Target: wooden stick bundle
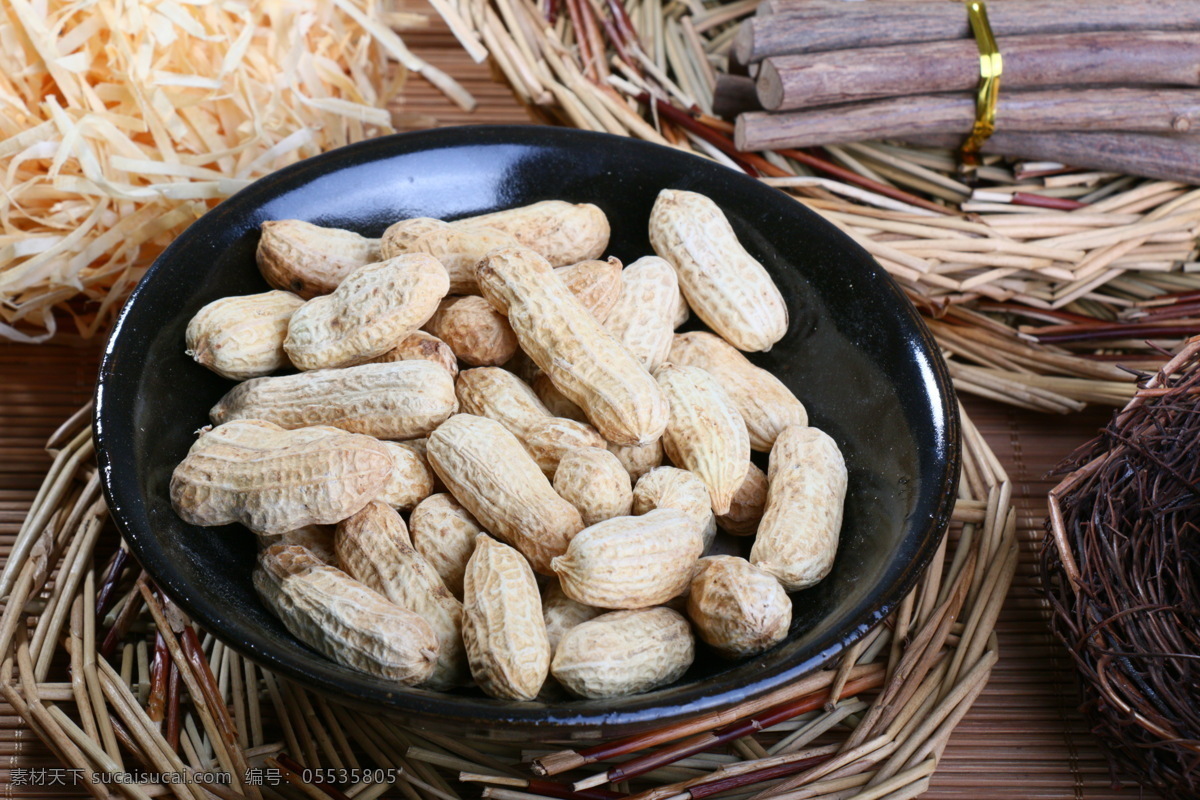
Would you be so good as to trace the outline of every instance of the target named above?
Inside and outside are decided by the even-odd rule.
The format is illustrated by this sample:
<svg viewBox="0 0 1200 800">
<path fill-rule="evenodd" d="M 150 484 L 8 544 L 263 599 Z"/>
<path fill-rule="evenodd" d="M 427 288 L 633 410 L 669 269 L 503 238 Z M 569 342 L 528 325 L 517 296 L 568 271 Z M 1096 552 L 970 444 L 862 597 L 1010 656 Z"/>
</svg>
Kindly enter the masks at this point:
<svg viewBox="0 0 1200 800">
<path fill-rule="evenodd" d="M 772 56 L 971 38 L 968 19 L 961 6 L 940 0 L 912 0 L 894 3 L 881 10 L 875 2 L 848 3 L 843 0 L 762 0 L 755 16 L 742 23 L 733 45 L 733 55 L 740 64 L 752 64 Z M 991 30 L 998 38 L 1032 34 L 1075 34 L 1108 31 L 1193 31 L 1200 27 L 1200 6 L 1188 0 L 1161 0 L 1151 4 L 1131 3 L 1126 0 L 1089 0 L 1082 8 L 1078 0 L 1004 0 L 988 7 Z"/>
<path fill-rule="evenodd" d="M 892 138 L 919 141 L 923 134 L 959 135 L 972 127 L 976 111 L 974 97 L 965 93 L 911 96 L 778 113 L 750 112 L 738 116 L 735 142 L 740 150 L 753 151 L 788 147 L 807 147 L 870 139 Z M 1000 93 L 997 113 L 1005 133 L 1022 132 L 1118 131 L 1163 134 L 1200 131 L 1200 90 L 1119 87 L 1113 88 L 1007 91 Z"/>
<path fill-rule="evenodd" d="M 979 81 L 978 47 L 972 39 L 772 57 L 762 61 L 756 87 L 763 106 L 771 110 L 788 110 L 890 97 L 974 90 Z M 1104 32 L 1083 34 L 1041 35 L 998 38 L 997 43 L 1004 59 L 1003 90 L 1059 85 L 1155 85 L 1200 86 L 1200 34 L 1189 32 Z M 886 19 L 887 9 L 876 12 Z"/>
</svg>

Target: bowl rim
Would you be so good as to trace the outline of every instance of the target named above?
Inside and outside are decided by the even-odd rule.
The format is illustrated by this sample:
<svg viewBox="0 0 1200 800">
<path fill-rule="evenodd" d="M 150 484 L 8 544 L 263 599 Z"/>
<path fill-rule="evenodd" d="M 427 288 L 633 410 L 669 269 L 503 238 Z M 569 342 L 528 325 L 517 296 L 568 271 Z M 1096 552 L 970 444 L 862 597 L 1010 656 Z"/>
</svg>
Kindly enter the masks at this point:
<svg viewBox="0 0 1200 800">
<path fill-rule="evenodd" d="M 665 708 L 644 702 L 625 710 L 562 708 L 435 692 L 390 692 L 367 686 L 364 693 L 352 694 L 340 683 L 344 676 L 321 674 L 331 670 L 307 669 L 269 650 L 231 636 L 218 608 L 194 597 L 176 572 L 156 570 L 150 577 L 190 618 L 254 663 L 309 687 L 317 687 L 352 705 L 408 715 L 416 726 L 424 719 L 459 719 L 466 723 L 507 726 L 577 735 L 581 728 L 593 733 L 607 729 L 641 730 L 718 710 L 770 692 L 819 669 L 850 647 L 889 615 L 910 592 L 935 555 L 950 522 L 961 467 L 961 427 L 952 381 L 933 337 L 918 312 L 886 270 L 854 241 L 837 231 L 847 247 L 857 250 L 884 279 L 880 286 L 895 295 L 927 357 L 939 401 L 936 410 L 941 432 L 938 449 L 946 453 L 936 506 L 921 532 L 917 553 L 895 581 L 878 594 L 879 601 L 853 619 L 841 632 L 831 632 L 809 657 L 761 671 L 753 680 L 712 692 L 682 687 Z M 750 182 L 761 189 L 770 189 L 756 179 L 703 158 L 649 142 L 603 133 L 531 124 L 527 125 L 472 125 L 393 134 L 357 142 L 293 163 L 253 182 L 200 216 L 159 255 L 125 302 L 106 342 L 94 396 L 93 432 L 102 488 L 121 536 L 141 565 L 155 561 L 121 501 L 117 473 L 121 466 L 113 451 L 121 446 L 106 419 L 112 404 L 105 399 L 105 387 L 115 377 L 121 332 L 144 289 L 167 264 L 226 213 L 252 209 L 278 194 L 275 187 L 294 184 L 310 171 L 317 176 L 338 171 L 337 162 L 367 162 L 433 149 L 450 149 L 474 145 L 532 144 L 539 147 L 559 147 L 585 142 L 592 146 L 645 148 L 665 158 L 692 158 L 696 170 L 729 170 L 723 178 Z M 819 225 L 834 226 L 798 203 L 796 207 Z M 349 670 L 314 652 L 314 656 L 338 671 Z"/>
</svg>

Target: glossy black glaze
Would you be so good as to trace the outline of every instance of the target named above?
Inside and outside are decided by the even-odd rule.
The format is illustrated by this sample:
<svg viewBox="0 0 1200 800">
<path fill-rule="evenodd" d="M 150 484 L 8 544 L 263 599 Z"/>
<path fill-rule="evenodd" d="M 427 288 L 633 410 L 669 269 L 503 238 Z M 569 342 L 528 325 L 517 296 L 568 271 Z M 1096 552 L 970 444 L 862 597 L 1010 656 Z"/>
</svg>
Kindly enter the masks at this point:
<svg viewBox="0 0 1200 800">
<path fill-rule="evenodd" d="M 926 328 L 896 285 L 863 250 L 801 205 L 739 173 L 680 152 L 633 140 L 558 128 L 513 126 L 446 129 L 376 139 L 306 160 L 255 183 L 198 220 L 160 258 L 135 290 L 108 343 L 97 390 L 95 431 L 105 493 L 133 552 L 151 575 L 194 619 L 252 660 L 323 691 L 414 724 L 460 733 L 518 736 L 529 732 L 583 738 L 618 735 L 721 707 L 767 691 L 823 665 L 877 624 L 905 595 L 933 554 L 947 523 L 958 475 L 960 431 L 949 379 Z M 692 670 L 672 687 L 626 699 L 542 704 L 492 700 L 474 692 L 445 694 L 391 685 L 329 662 L 295 640 L 259 602 L 251 586 L 254 538 L 239 528 L 200 529 L 184 524 L 169 506 L 168 481 L 214 403 L 231 385 L 184 355 L 184 326 L 201 306 L 219 297 L 266 290 L 253 262 L 259 223 L 265 219 L 298 218 L 378 236 L 391 221 L 411 216 L 456 217 L 553 198 L 592 202 L 604 209 L 613 225 L 612 253 L 626 262 L 651 252 L 645 227 L 655 195 L 665 186 L 703 192 L 721 205 L 746 247 L 764 262 L 790 303 L 790 332 L 770 352 L 750 357 L 780 377 L 807 404 L 813 424 L 833 435 L 845 454 L 851 479 L 841 546 L 832 574 L 816 588 L 795 595 L 790 639 L 759 658 L 728 664 L 702 649 Z"/>
</svg>

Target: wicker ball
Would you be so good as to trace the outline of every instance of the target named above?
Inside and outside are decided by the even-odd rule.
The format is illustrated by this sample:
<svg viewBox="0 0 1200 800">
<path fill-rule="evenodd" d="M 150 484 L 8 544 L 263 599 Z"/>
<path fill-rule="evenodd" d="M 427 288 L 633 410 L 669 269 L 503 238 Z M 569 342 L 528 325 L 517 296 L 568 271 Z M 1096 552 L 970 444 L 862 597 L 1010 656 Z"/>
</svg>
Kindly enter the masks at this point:
<svg viewBox="0 0 1200 800">
<path fill-rule="evenodd" d="M 1053 612 L 1052 628 L 1074 659 L 1083 687 L 1083 712 L 1107 747 L 1114 776 L 1129 777 L 1173 800 L 1200 797 L 1200 341 L 1192 341 L 1155 377 L 1143 382 L 1137 395 L 1098 436 L 1071 456 L 1058 470 L 1069 473 L 1050 494 L 1050 518 L 1041 563 L 1042 583 Z"/>
</svg>

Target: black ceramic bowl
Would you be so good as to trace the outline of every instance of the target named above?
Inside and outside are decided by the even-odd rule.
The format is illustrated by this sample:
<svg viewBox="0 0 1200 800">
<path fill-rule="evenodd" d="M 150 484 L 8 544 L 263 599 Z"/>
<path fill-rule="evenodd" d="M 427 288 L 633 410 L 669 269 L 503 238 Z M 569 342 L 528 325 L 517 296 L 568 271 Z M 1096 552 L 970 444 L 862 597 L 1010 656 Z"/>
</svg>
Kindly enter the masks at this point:
<svg viewBox="0 0 1200 800">
<path fill-rule="evenodd" d="M 897 286 L 866 253 L 834 228 L 780 192 L 714 163 L 641 141 L 549 127 L 471 127 L 407 134 L 373 140 L 308 159 L 262 179 L 206 214 L 165 251 L 135 290 L 110 338 L 98 381 L 95 430 L 103 484 L 111 509 L 134 554 L 157 583 L 199 623 L 249 659 L 329 695 L 393 715 L 407 723 L 458 733 L 587 737 L 618 735 L 729 705 L 794 680 L 831 660 L 881 620 L 906 594 L 936 550 L 950 513 L 958 476 L 959 429 L 950 381 L 930 335 Z M 831 575 L 816 587 L 795 595 L 791 633 L 785 642 L 757 658 L 728 663 L 701 649 L 693 668 L 675 685 L 625 699 L 552 703 L 498 701 L 475 693 L 448 694 L 400 687 L 340 666 L 302 645 L 261 605 L 251 585 L 255 538 L 236 527 L 201 529 L 184 524 L 169 505 L 168 482 L 214 403 L 233 385 L 193 362 L 184 352 L 184 329 L 195 312 L 213 299 L 267 290 L 253 259 L 262 220 L 296 218 L 379 236 L 392 221 L 413 216 L 455 218 L 553 198 L 598 204 L 612 223 L 611 253 L 627 263 L 650 252 L 646 222 L 656 195 L 664 187 L 696 190 L 716 200 L 744 244 L 766 266 L 789 302 L 789 333 L 770 352 L 750 358 L 779 377 L 805 402 L 813 423 L 833 436 L 846 456 L 850 482 L 839 552 Z"/>
</svg>

